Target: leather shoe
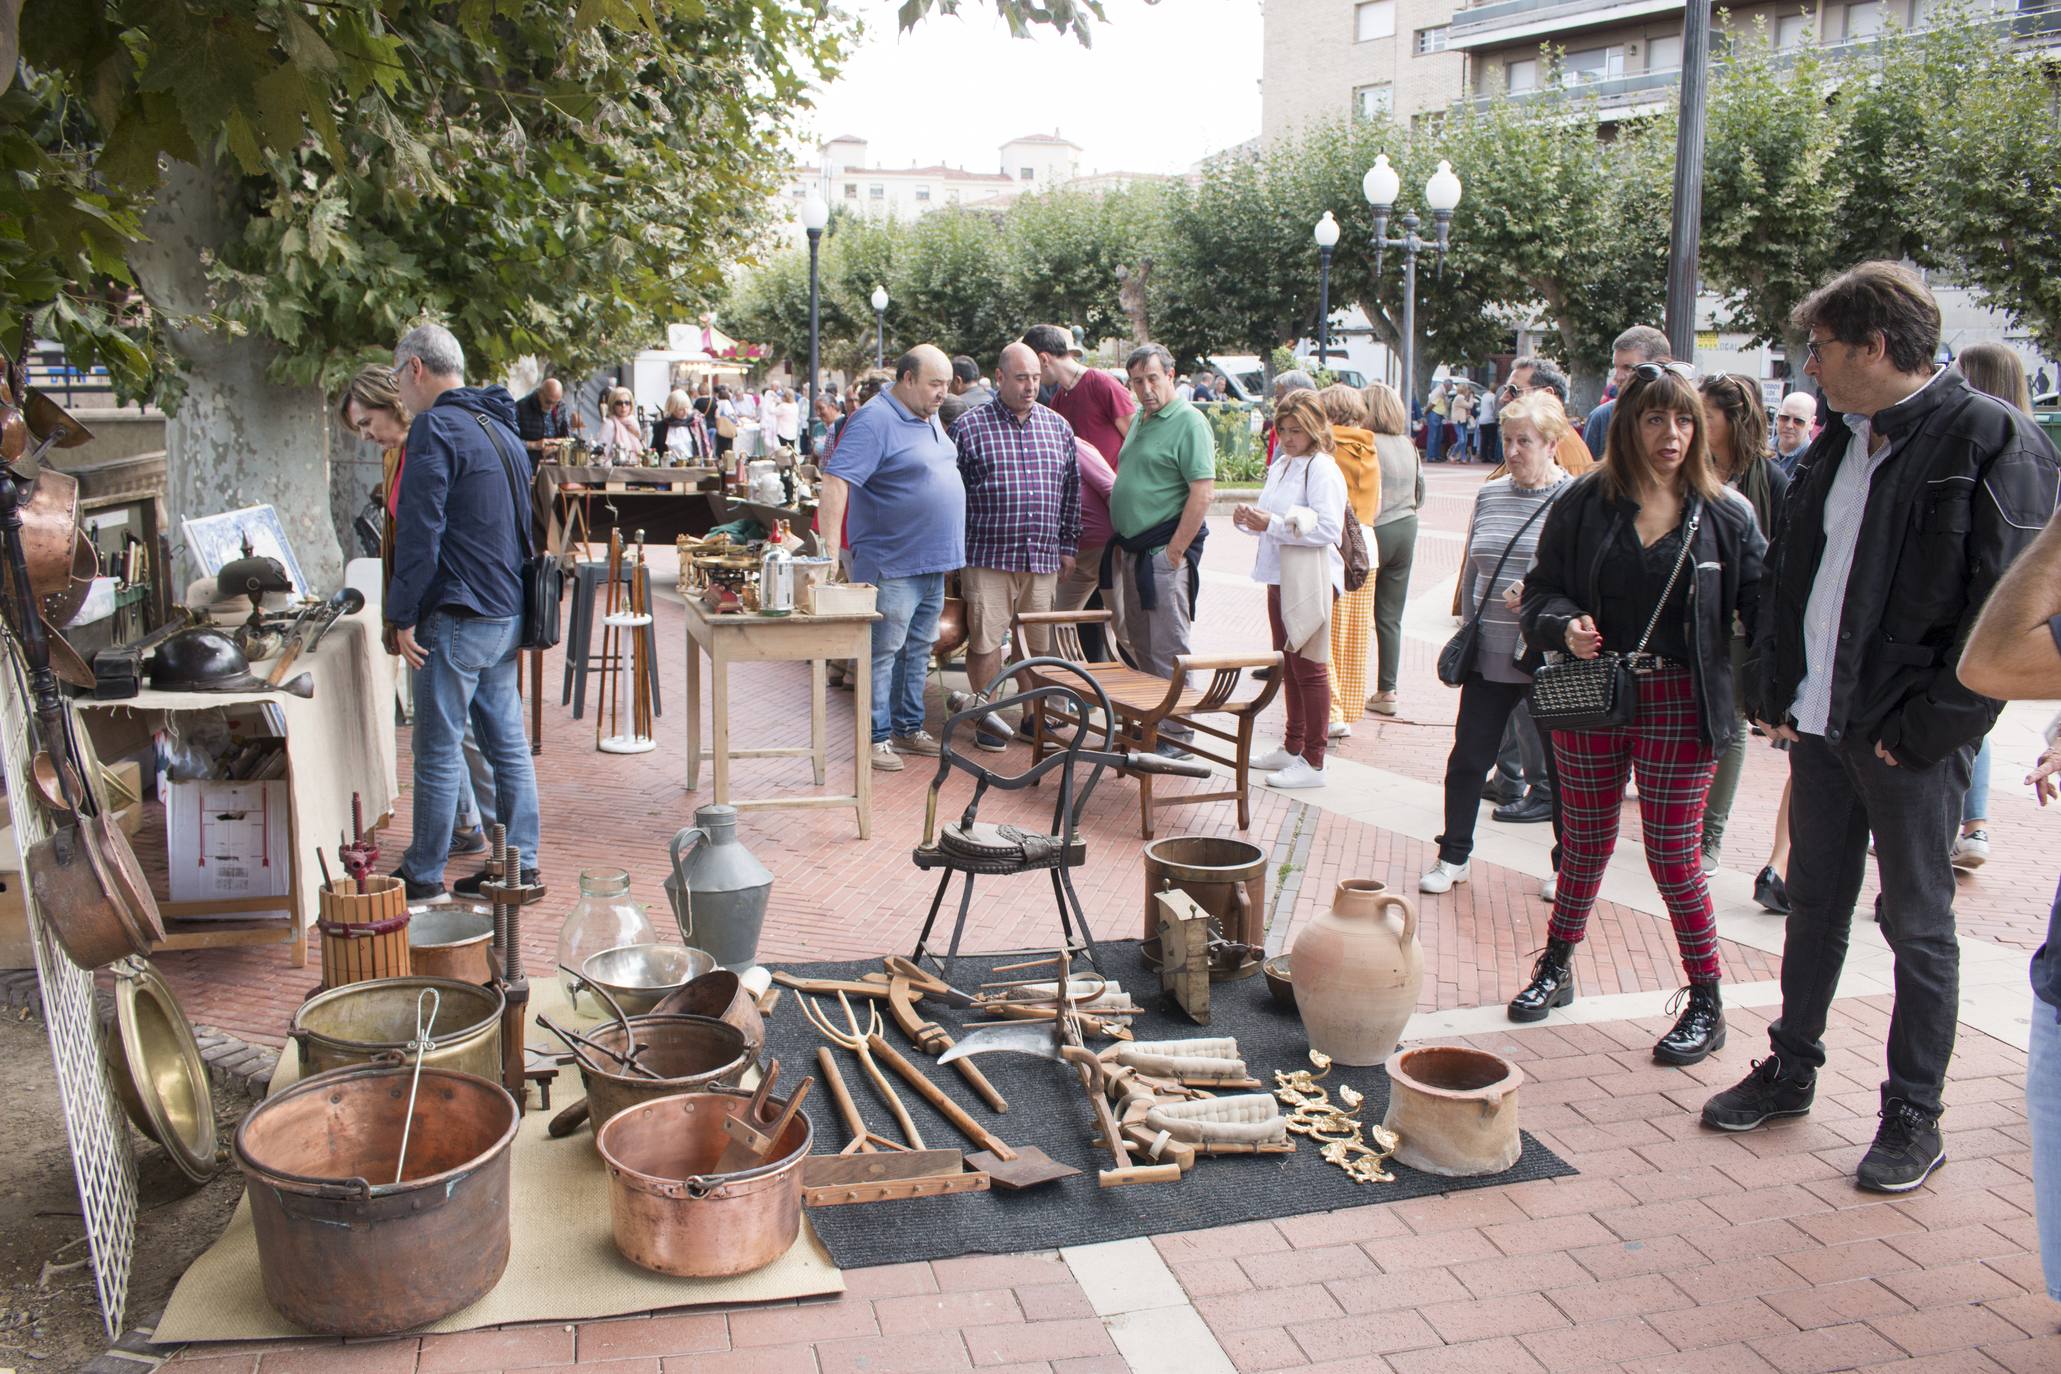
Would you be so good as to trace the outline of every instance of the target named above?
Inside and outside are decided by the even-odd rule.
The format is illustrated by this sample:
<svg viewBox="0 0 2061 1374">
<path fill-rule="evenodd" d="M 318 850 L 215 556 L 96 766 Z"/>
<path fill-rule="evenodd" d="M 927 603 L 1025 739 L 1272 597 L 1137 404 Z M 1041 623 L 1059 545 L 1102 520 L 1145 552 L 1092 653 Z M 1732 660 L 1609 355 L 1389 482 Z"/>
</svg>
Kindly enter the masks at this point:
<svg viewBox="0 0 2061 1374">
<path fill-rule="evenodd" d="M 1724 1045 L 1726 1033 L 1718 982 L 1693 981 L 1685 991 L 1686 1001 L 1673 1028 L 1656 1043 L 1653 1053 L 1655 1062 L 1677 1065 L 1687 1065 L 1699 1062 Z"/>
<path fill-rule="evenodd" d="M 1549 796 L 1544 796 L 1536 789 L 1532 789 L 1516 801 L 1495 807 L 1491 818 L 1500 822 L 1521 824 L 1547 822 L 1551 820 L 1553 803 Z"/>
<path fill-rule="evenodd" d="M 1571 968 L 1572 942 L 1549 937 L 1546 947 L 1535 963 L 1532 978 L 1508 1005 L 1508 1018 L 1517 1022 L 1535 1022 L 1545 1019 L 1550 1009 L 1571 1004 L 1574 999 L 1574 979 Z"/>
<path fill-rule="evenodd" d="M 1482 799 L 1501 805 L 1511 804 L 1521 799 L 1519 793 L 1504 783 L 1499 776 L 1492 776 L 1483 784 L 1480 795 Z"/>
<path fill-rule="evenodd" d="M 1762 869 L 1756 877 L 1754 887 L 1754 898 L 1763 909 L 1774 914 L 1789 914 L 1790 906 L 1783 877 L 1771 865 Z"/>
</svg>

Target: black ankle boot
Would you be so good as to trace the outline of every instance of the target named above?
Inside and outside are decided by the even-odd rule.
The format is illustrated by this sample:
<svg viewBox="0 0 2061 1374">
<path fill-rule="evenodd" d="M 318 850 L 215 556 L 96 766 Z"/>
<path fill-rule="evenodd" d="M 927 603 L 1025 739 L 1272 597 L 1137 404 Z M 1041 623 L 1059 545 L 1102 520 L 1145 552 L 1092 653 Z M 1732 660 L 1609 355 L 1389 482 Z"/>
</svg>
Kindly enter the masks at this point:
<svg viewBox="0 0 2061 1374">
<path fill-rule="evenodd" d="M 1546 947 L 1535 963 L 1531 981 L 1509 1002 L 1508 1018 L 1517 1022 L 1536 1022 L 1544 1019 L 1551 1008 L 1569 1005 L 1574 999 L 1574 978 L 1571 967 L 1573 942 L 1549 937 Z"/>
<path fill-rule="evenodd" d="M 1655 1044 L 1653 1055 L 1656 1062 L 1677 1065 L 1689 1065 L 1699 1062 L 1724 1045 L 1726 1030 L 1718 981 L 1692 982 L 1686 990 L 1686 1002 L 1673 1028 Z"/>
</svg>

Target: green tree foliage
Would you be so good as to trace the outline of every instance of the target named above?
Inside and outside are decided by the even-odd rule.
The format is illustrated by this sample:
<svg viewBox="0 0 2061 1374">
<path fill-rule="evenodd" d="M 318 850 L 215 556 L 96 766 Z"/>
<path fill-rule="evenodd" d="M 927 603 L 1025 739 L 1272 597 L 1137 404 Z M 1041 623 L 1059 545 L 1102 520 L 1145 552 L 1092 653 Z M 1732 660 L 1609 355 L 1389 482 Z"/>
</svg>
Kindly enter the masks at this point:
<svg viewBox="0 0 2061 1374">
<path fill-rule="evenodd" d="M 1985 54 L 1968 68 L 1953 105 L 1953 119 L 1935 130 L 1936 143 L 1911 187 L 1925 228 L 1946 268 L 1988 305 L 2003 311 L 2051 352 L 2061 352 L 2061 72 L 2048 62 L 2023 60 L 2007 52 Z"/>
<path fill-rule="evenodd" d="M 1161 188 L 1149 182 L 1101 195 L 1060 189 L 1023 197 L 1013 205 L 1003 222 L 1002 271 L 1025 320 L 1080 325 L 1090 339 L 1130 336 L 1132 326 L 1121 305 L 1122 283 L 1129 275 L 1144 270 L 1150 253 L 1149 237 L 1160 215 Z"/>
</svg>

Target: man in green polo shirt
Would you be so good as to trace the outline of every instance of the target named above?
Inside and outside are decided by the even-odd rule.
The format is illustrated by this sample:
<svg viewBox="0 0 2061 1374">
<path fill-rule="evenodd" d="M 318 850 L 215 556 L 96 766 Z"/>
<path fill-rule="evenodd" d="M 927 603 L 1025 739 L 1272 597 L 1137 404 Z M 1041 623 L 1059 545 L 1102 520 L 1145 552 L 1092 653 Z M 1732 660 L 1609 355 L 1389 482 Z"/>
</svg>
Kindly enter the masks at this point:
<svg viewBox="0 0 2061 1374">
<path fill-rule="evenodd" d="M 1177 398 L 1173 359 L 1166 348 L 1148 343 L 1130 353 L 1125 369 L 1140 407 L 1123 444 L 1108 508 L 1115 533 L 1108 556 L 1114 560 L 1113 578 L 1121 588 L 1130 650 L 1140 669 L 1171 679 L 1177 655 L 1190 653 L 1190 625 L 1199 583 L 1199 561 L 1207 530 L 1205 519 L 1214 491 L 1215 443 L 1209 423 L 1190 402 Z M 1164 735 L 1187 738 L 1186 729 L 1161 727 Z M 1163 745 L 1161 753 L 1180 754 L 1179 750 Z"/>
</svg>

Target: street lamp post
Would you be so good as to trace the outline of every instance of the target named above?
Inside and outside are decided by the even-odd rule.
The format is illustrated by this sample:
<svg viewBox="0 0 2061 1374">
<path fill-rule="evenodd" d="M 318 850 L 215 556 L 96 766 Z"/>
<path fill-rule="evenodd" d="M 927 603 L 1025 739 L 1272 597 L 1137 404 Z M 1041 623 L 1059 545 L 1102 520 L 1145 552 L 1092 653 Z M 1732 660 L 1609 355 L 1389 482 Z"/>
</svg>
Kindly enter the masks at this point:
<svg viewBox="0 0 2061 1374">
<path fill-rule="evenodd" d="M 884 367 L 884 313 L 890 299 L 883 285 L 876 285 L 871 295 L 870 300 L 876 312 L 876 368 Z"/>
<path fill-rule="evenodd" d="M 819 194 L 812 190 L 808 194 L 800 211 L 809 246 L 809 336 L 807 408 L 801 429 L 804 436 L 812 435 L 819 402 L 820 353 L 819 280 L 818 272 L 820 241 L 828 219 L 828 208 Z"/>
<path fill-rule="evenodd" d="M 1700 223 L 1706 127 L 1711 0 L 1689 0 L 1685 6 L 1676 159 L 1664 323 L 1674 357 L 1689 363 L 1695 357 L 1695 312 L 1699 279 Z"/>
<path fill-rule="evenodd" d="M 1406 414 L 1414 414 L 1415 390 L 1415 304 L 1417 259 L 1422 249 L 1433 248 L 1440 263 L 1448 248 L 1451 217 L 1461 197 L 1462 185 L 1448 162 L 1442 160 L 1424 187 L 1424 200 L 1433 217 L 1436 238 L 1426 241 L 1416 232 L 1421 221 L 1414 211 L 1405 212 L 1401 218 L 1402 238 L 1387 237 L 1388 219 L 1400 189 L 1400 176 L 1381 154 L 1363 178 L 1363 192 L 1372 209 L 1374 218 L 1373 241 L 1377 253 L 1376 274 L 1378 279 L 1386 249 L 1395 248 L 1404 254 L 1404 280 L 1402 334 L 1403 398 Z"/>
<path fill-rule="evenodd" d="M 1320 255 L 1320 305 L 1318 362 L 1320 370 L 1328 368 L 1329 303 L 1328 286 L 1332 258 L 1341 229 L 1328 209 L 1314 227 L 1313 236 Z"/>
</svg>

